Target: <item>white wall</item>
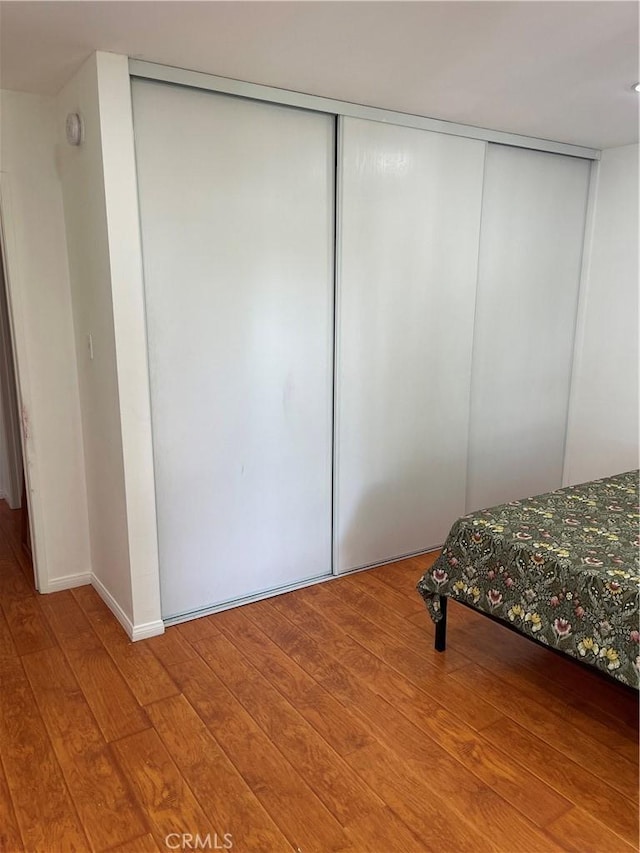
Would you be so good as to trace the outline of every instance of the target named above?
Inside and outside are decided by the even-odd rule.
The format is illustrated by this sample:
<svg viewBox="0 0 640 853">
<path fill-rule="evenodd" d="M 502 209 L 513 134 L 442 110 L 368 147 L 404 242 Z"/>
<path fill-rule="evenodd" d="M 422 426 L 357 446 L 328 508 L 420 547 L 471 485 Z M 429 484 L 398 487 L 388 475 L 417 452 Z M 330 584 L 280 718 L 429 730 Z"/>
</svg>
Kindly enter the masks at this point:
<svg viewBox="0 0 640 853">
<path fill-rule="evenodd" d="M 60 93 L 57 100 L 59 143 L 83 429 L 94 585 L 132 636 L 137 638 L 161 632 L 159 584 L 146 346 L 130 87 L 126 57 L 97 53 L 90 58 Z M 63 137 L 64 118 L 70 112 L 79 112 L 84 119 L 85 139 L 80 147 L 68 146 Z M 92 335 L 93 359 L 89 358 L 88 336 Z"/>
<path fill-rule="evenodd" d="M 585 251 L 583 287 L 578 322 L 566 450 L 564 483 L 572 484 L 606 476 L 638 467 L 639 354 L 638 345 L 638 171 L 639 145 L 604 150 L 594 179 L 592 216 Z"/>
<path fill-rule="evenodd" d="M 58 153 L 61 172 L 67 240 L 83 433 L 93 573 L 130 617 L 132 608 L 122 454 L 108 248 L 97 86 L 97 69 L 94 55 L 58 95 L 57 109 L 59 144 Z M 84 118 L 85 140 L 81 147 L 70 147 L 64 139 L 64 119 L 68 112 L 80 112 Z M 92 336 L 94 359 L 90 360 L 87 337 Z"/>
<path fill-rule="evenodd" d="M 39 589 L 45 593 L 89 580 L 90 558 L 82 438 L 61 193 L 55 158 L 55 105 L 52 98 L 4 91 L 0 92 L 0 156 L 3 227 L 7 256 L 9 297 L 13 313 L 26 458 Z"/>
</svg>

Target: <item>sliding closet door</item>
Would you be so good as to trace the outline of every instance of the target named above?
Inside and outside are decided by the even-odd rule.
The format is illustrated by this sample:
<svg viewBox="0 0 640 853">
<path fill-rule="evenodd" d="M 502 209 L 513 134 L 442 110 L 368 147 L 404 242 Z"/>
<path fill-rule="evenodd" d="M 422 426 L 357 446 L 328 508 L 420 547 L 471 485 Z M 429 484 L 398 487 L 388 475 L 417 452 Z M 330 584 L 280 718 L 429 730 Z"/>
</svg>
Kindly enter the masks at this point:
<svg viewBox="0 0 640 853">
<path fill-rule="evenodd" d="M 334 125 L 332 117 L 153 82 L 133 82 L 134 113 L 145 275 L 163 615 L 168 618 L 302 582 L 331 572 L 331 476 L 332 444 Z"/>
<path fill-rule="evenodd" d="M 454 518 L 464 512 L 472 338 L 485 144 L 479 141 L 357 119 L 343 120 L 340 153 L 340 214 L 335 527 L 337 570 L 342 572 L 422 550 L 442 542 Z"/>
<path fill-rule="evenodd" d="M 469 511 L 561 487 L 570 378 L 590 165 L 586 160 L 490 144 L 487 149 L 474 347 L 467 507 Z"/>
</svg>

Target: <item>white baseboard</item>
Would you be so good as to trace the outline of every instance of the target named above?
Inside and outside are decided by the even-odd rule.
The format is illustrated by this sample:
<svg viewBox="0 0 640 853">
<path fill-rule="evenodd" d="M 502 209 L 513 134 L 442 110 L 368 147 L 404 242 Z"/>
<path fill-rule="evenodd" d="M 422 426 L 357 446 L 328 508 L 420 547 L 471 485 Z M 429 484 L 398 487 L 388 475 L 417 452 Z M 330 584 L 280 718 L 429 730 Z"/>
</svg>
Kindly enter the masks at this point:
<svg viewBox="0 0 640 853">
<path fill-rule="evenodd" d="M 110 592 L 98 577 L 94 573 L 91 576 L 91 584 L 122 626 L 129 637 L 132 638 L 134 625 Z"/>
<path fill-rule="evenodd" d="M 151 622 L 134 625 L 131 639 L 133 642 L 144 639 L 163 634 L 166 629 L 162 620 L 157 620 Z"/>
<path fill-rule="evenodd" d="M 90 580 L 91 583 L 105 603 L 120 623 L 129 637 L 133 642 L 154 636 L 164 633 L 164 623 L 160 620 L 134 625 L 121 607 L 109 591 L 96 575 L 92 574 Z"/>
<path fill-rule="evenodd" d="M 45 589 L 40 589 L 39 591 L 46 594 L 90 584 L 92 580 L 92 576 L 90 572 L 86 572 L 58 577 L 49 580 Z"/>
</svg>

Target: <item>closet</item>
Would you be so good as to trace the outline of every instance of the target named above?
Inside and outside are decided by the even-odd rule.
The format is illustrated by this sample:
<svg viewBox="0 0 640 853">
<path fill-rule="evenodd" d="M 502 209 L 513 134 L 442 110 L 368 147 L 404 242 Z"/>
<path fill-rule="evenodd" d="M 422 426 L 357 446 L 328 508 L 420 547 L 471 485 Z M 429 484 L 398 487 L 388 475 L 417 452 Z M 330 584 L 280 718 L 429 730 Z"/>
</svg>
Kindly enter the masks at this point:
<svg viewBox="0 0 640 853">
<path fill-rule="evenodd" d="M 588 160 L 354 116 L 342 116 L 134 77 L 132 84 L 146 304 L 163 618 L 172 621 L 439 546 L 456 517 L 474 509 L 560 486 L 590 165 Z"/>
</svg>

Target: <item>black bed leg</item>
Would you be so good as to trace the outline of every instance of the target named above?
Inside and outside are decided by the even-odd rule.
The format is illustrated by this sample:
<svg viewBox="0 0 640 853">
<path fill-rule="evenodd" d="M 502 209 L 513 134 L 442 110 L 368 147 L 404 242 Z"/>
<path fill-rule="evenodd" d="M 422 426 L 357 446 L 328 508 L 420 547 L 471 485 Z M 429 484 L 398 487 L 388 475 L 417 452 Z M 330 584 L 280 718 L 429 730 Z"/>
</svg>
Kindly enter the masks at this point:
<svg viewBox="0 0 640 853">
<path fill-rule="evenodd" d="M 442 615 L 440 620 L 436 622 L 435 631 L 435 650 L 441 652 L 445 651 L 446 647 L 447 612 L 447 597 L 443 595 L 439 596 L 440 610 Z"/>
</svg>

